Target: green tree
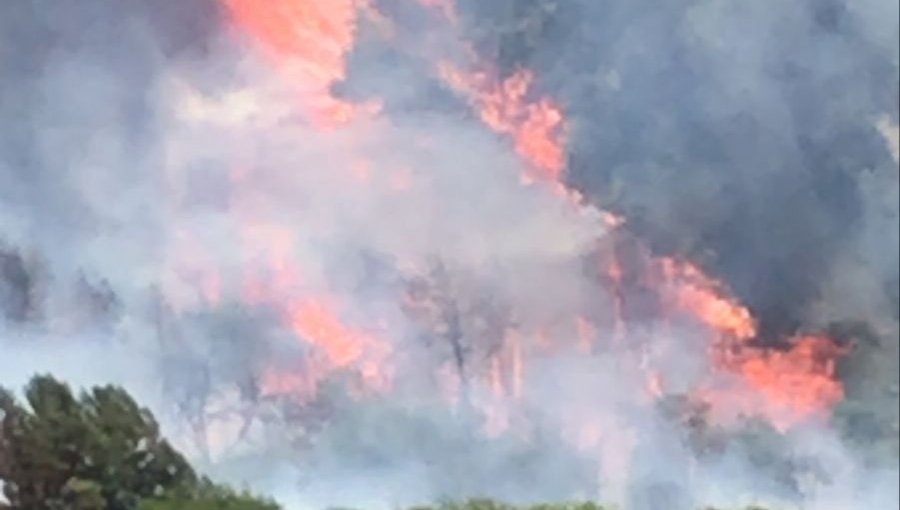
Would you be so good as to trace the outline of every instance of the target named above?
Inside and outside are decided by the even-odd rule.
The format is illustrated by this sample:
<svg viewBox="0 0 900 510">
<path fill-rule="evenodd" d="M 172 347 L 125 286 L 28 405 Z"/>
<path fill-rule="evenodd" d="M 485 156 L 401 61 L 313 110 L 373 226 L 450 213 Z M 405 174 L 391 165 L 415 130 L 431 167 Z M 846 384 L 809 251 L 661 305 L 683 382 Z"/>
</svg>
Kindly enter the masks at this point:
<svg viewBox="0 0 900 510">
<path fill-rule="evenodd" d="M 161 437 L 158 426 L 149 411 L 140 407 L 123 389 L 112 387 L 97 387 L 77 398 L 68 386 L 45 375 L 33 379 L 24 390 L 26 405 L 21 405 L 9 391 L 0 389 L 0 473 L 5 496 L 12 508 L 26 510 L 57 509 L 84 509 L 131 510 L 144 498 L 179 490 L 188 490 L 197 485 L 197 477 L 185 459 Z"/>
<path fill-rule="evenodd" d="M 101 487 L 98 483 L 73 478 L 68 481 L 62 492 L 62 504 L 57 506 L 62 510 L 105 510 L 108 504 L 103 496 Z"/>
<path fill-rule="evenodd" d="M 279 510 L 279 506 L 272 501 L 261 499 L 246 492 L 237 492 L 229 488 L 216 485 L 204 480 L 198 489 L 189 494 L 171 494 L 164 497 L 144 500 L 139 506 L 137 510 Z"/>
</svg>

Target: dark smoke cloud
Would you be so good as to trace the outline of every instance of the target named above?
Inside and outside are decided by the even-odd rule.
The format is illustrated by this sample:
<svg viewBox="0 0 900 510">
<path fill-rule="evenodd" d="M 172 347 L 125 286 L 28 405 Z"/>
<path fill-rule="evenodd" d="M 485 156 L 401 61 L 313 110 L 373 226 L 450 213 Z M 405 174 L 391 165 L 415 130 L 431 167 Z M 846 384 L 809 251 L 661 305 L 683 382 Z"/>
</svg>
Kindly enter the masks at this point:
<svg viewBox="0 0 900 510">
<path fill-rule="evenodd" d="M 864 180 L 878 179 L 883 187 L 897 181 L 896 164 L 875 124 L 884 116 L 898 122 L 898 3 L 877 1 L 735 2 L 565 1 L 461 2 L 485 49 L 495 52 L 509 67 L 534 67 L 544 86 L 562 100 L 573 123 L 569 180 L 603 205 L 625 213 L 633 229 L 648 237 L 658 252 L 688 254 L 725 279 L 761 319 L 765 335 L 788 334 L 806 323 L 809 308 L 821 299 L 822 284 L 830 280 L 834 262 L 859 247 L 872 223 Z M 890 287 L 896 287 L 897 248 L 885 242 L 865 250 L 863 263 Z M 897 208 L 895 203 L 885 218 L 896 231 Z"/>
</svg>

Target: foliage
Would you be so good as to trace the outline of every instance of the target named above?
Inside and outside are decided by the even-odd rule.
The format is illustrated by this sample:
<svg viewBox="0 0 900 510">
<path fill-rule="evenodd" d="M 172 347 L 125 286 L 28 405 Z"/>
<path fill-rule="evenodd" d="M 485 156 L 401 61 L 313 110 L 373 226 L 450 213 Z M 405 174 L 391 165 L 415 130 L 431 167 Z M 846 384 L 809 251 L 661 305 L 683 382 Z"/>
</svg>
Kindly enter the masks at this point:
<svg viewBox="0 0 900 510">
<path fill-rule="evenodd" d="M 62 500 L 66 503 L 61 507 L 69 510 L 103 510 L 107 508 L 107 503 L 103 495 L 102 487 L 95 482 L 71 478 L 62 489 Z"/>
<path fill-rule="evenodd" d="M 270 510 L 278 507 L 199 479 L 186 460 L 160 434 L 158 425 L 149 411 L 140 407 L 123 389 L 109 386 L 97 387 L 76 397 L 67 385 L 46 376 L 33 378 L 24 391 L 26 405 L 20 404 L 8 390 L 0 389 L 0 480 L 3 484 L 3 493 L 12 510 L 104 510 L 224 508 Z"/>
<path fill-rule="evenodd" d="M 225 487 L 214 485 L 205 480 L 193 494 L 173 494 L 164 497 L 144 500 L 139 506 L 137 510 L 278 510 L 279 506 L 272 501 L 260 499 L 246 492 L 237 492 Z"/>
<path fill-rule="evenodd" d="M 540 504 L 529 506 L 518 506 L 510 505 L 487 499 L 470 499 L 470 500 L 455 502 L 447 502 L 433 506 L 421 506 L 412 508 L 408 510 L 620 510 L 616 507 L 610 506 L 606 506 L 591 502 L 575 502 L 548 504 Z M 765 508 L 757 506 L 749 506 L 749 507 L 729 509 L 721 508 L 707 507 L 702 510 L 770 510 Z"/>
<path fill-rule="evenodd" d="M 575 503 L 541 504 L 524 507 L 511 505 L 487 499 L 479 499 L 481 498 L 455 502 L 447 502 L 434 506 L 421 506 L 412 508 L 408 510 L 618 510 L 612 507 L 602 506 L 591 502 Z"/>
</svg>

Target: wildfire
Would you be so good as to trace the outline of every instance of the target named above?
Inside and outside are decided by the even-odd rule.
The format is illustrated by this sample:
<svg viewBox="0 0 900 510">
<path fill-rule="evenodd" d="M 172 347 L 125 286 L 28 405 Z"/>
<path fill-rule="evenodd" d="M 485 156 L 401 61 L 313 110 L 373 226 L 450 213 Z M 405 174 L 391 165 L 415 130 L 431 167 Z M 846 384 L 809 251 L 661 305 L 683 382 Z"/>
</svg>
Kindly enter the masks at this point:
<svg viewBox="0 0 900 510">
<path fill-rule="evenodd" d="M 696 390 L 698 395 L 716 408 L 732 408 L 736 414 L 760 414 L 783 428 L 827 411 L 843 397 L 841 384 L 835 379 L 834 360 L 845 352 L 826 336 L 802 335 L 790 340 L 788 350 L 765 349 L 751 344 L 759 332 L 752 313 L 729 294 L 724 285 L 704 273 L 698 265 L 673 258 L 649 256 L 648 271 L 661 274 L 653 289 L 670 312 L 687 315 L 709 332 L 709 351 L 712 364 L 738 381 L 736 387 L 710 383 Z M 347 102 L 332 95 L 333 86 L 347 78 L 346 58 L 355 43 L 357 18 L 361 8 L 373 8 L 355 0 L 286 0 L 263 2 L 256 0 L 222 0 L 238 26 L 252 37 L 298 90 L 298 101 L 317 127 L 334 127 L 346 122 L 367 106 Z M 565 199 L 580 205 L 581 195 L 565 186 L 565 119 L 562 107 L 551 98 L 538 93 L 534 72 L 524 68 L 502 78 L 488 65 L 473 56 L 474 65 L 464 66 L 445 60 L 433 72 L 467 100 L 485 126 L 510 139 L 513 147 L 529 168 L 528 178 L 563 192 Z M 292 331 L 317 351 L 321 371 L 354 368 L 372 388 L 388 389 L 390 354 L 386 341 L 343 322 L 337 301 L 320 295 L 295 297 L 287 290 L 299 287 L 299 272 L 291 249 L 290 230 L 252 230 L 254 237 L 244 243 L 263 247 L 270 255 L 271 279 L 249 278 L 248 294 L 280 307 Z M 488 361 L 481 376 L 494 399 L 519 398 L 527 391 L 528 345 L 523 339 L 533 338 L 536 345 L 555 342 L 543 330 L 525 331 L 513 329 L 504 336 L 501 348 Z M 603 258 L 605 280 L 613 296 L 615 321 L 611 337 L 617 340 L 624 338 L 625 278 L 622 262 L 616 255 Z M 581 352 L 591 353 L 605 326 L 580 315 L 569 318 Z M 299 386 L 307 388 L 319 375 L 269 374 L 271 391 L 284 392 Z M 647 367 L 647 391 L 656 398 L 666 394 L 661 374 Z M 423 4 L 442 11 L 448 23 L 458 22 L 453 3 L 445 0 L 419 0 Z M 349 170 L 365 186 L 370 169 L 364 158 Z M 625 219 L 609 211 L 597 211 L 612 230 L 623 225 Z M 413 193 L 406 172 L 400 172 L 392 185 L 398 192 Z M 490 411 L 490 428 L 506 426 L 510 417 Z M 208 279 L 209 296 L 218 295 L 218 284 Z"/>
</svg>

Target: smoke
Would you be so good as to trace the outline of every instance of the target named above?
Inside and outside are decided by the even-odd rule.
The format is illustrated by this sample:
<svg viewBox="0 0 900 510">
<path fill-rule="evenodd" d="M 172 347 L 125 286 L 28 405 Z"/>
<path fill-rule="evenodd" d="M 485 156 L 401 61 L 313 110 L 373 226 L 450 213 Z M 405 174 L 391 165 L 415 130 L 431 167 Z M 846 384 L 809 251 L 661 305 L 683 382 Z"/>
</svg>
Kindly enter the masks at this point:
<svg viewBox="0 0 900 510">
<path fill-rule="evenodd" d="M 850 401 L 879 416 L 880 438 L 896 436 L 898 372 L 898 208 L 897 127 L 898 117 L 898 3 L 834 1 L 793 3 L 679 3 L 661 6 L 647 2 L 467 2 L 468 21 L 484 52 L 492 52 L 509 68 L 532 67 L 545 90 L 560 98 L 573 126 L 567 177 L 570 183 L 604 206 L 624 214 L 632 230 L 641 234 L 658 253 L 685 255 L 724 280 L 760 321 L 760 341 L 776 345 L 785 334 L 814 327 L 829 328 L 858 346 L 840 367 Z M 871 430 L 858 434 L 872 439 Z"/>
<path fill-rule="evenodd" d="M 672 328 L 648 320 L 633 327 L 621 346 L 585 355 L 570 348 L 534 361 L 518 397 L 494 395 L 493 384 L 473 376 L 489 370 L 507 322 L 535 328 L 551 323 L 559 343 L 577 345 L 578 333 L 558 324 L 573 314 L 613 309 L 615 297 L 590 278 L 584 264 L 609 234 L 598 210 L 563 199 L 550 188 L 519 185 L 524 166 L 507 142 L 461 112 L 463 101 L 422 70 L 429 58 L 463 59 L 460 29 L 503 66 L 536 68 L 542 86 L 562 101 L 572 127 L 569 181 L 598 203 L 624 213 L 634 234 L 646 236 L 660 253 L 694 256 L 727 281 L 772 332 L 850 321 L 871 323 L 887 346 L 896 350 L 896 316 L 889 293 L 899 256 L 885 233 L 897 231 L 896 135 L 882 136 L 896 127 L 896 5 L 703 5 L 662 7 L 631 2 L 460 2 L 465 27 L 414 33 L 409 26 L 434 19 L 421 7 L 383 2 L 400 35 L 383 44 L 377 24 L 362 24 L 342 95 L 383 101 L 384 116 L 361 115 L 332 130 L 310 123 L 291 78 L 304 70 L 274 68 L 222 22 L 221 6 L 207 2 L 4 2 L 0 13 L 0 308 L 3 318 L 0 384 L 19 387 L 33 372 L 48 372 L 77 384 L 121 383 L 159 414 L 168 431 L 209 473 L 274 493 L 299 508 L 331 505 L 386 506 L 480 494 L 520 501 L 595 496 L 641 508 L 735 500 L 741 491 L 786 500 L 800 496 L 817 509 L 871 495 L 871 509 L 896 501 L 877 471 L 863 469 L 831 430 L 801 428 L 784 441 L 800 445 L 775 457 L 788 463 L 806 459 L 823 471 L 810 486 L 786 488 L 757 462 L 758 444 L 699 457 L 682 429 L 647 396 L 645 364 L 654 367 L 676 393 L 686 392 L 708 373 L 703 334 L 690 324 Z M 330 346 L 323 361 L 314 338 L 299 338 L 295 328 L 310 312 L 309 296 L 340 309 L 340 337 L 360 340 L 361 352 Z M 457 313 L 436 322 L 452 332 L 428 336 L 402 305 L 409 286 L 419 280 Z M 881 366 L 884 378 L 897 380 L 897 365 Z M 390 378 L 391 392 L 368 391 Z M 446 381 L 468 375 L 466 389 Z M 523 349 L 538 348 L 538 338 L 523 341 Z"/>
<path fill-rule="evenodd" d="M 634 227 L 652 238 L 656 249 L 666 253 L 690 253 L 726 280 L 773 334 L 804 325 L 809 308 L 819 301 L 820 286 L 831 277 L 833 259 L 858 250 L 870 225 L 886 215 L 896 223 L 896 203 L 890 211 L 872 211 L 866 180 L 888 190 L 896 186 L 896 166 L 876 124 L 897 120 L 897 5 L 892 2 L 803 2 L 787 6 L 770 2 L 736 5 L 728 3 L 655 5 L 639 2 L 503 2 L 472 8 L 472 23 L 482 28 L 484 42 L 511 65 L 535 67 L 544 86 L 563 100 L 575 124 L 569 180 L 607 206 L 624 212 Z M 883 255 L 888 243 L 864 250 L 866 271 L 880 277 L 896 265 L 896 254 Z"/>
</svg>

